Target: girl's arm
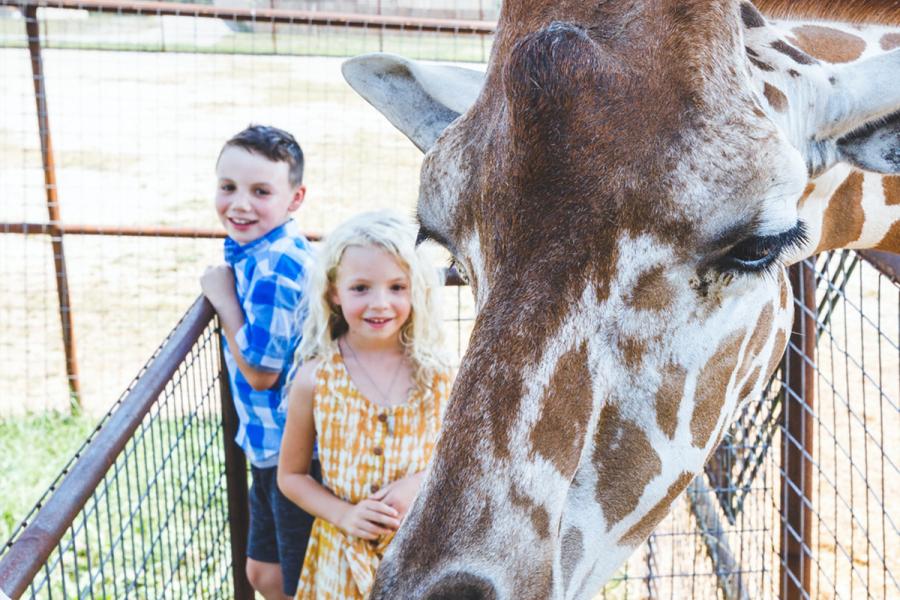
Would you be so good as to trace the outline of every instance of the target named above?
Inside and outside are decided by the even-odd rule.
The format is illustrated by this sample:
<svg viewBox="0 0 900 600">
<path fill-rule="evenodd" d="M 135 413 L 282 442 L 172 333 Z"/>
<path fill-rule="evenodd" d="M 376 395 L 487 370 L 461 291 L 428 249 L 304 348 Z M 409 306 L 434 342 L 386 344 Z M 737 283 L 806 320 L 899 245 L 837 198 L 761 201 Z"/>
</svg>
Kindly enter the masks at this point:
<svg viewBox="0 0 900 600">
<path fill-rule="evenodd" d="M 312 361 L 303 365 L 298 372 L 290 390 L 288 411 L 279 460 L 277 476 L 278 485 L 283 494 L 311 515 L 328 521 L 347 533 L 365 539 L 375 539 L 380 535 L 387 534 L 399 527 L 399 516 L 397 510 L 376 499 L 368 498 L 355 505 L 344 501 L 337 497 L 311 477 L 309 473 L 315 437 L 315 428 L 313 416 L 314 377 L 317 361 Z"/>
</svg>

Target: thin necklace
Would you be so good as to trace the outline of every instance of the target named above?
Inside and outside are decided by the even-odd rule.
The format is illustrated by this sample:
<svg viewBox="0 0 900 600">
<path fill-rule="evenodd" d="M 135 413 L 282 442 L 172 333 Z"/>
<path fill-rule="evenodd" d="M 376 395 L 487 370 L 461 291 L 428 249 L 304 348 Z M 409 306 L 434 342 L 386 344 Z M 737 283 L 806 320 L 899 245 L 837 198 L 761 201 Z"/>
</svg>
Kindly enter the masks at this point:
<svg viewBox="0 0 900 600">
<path fill-rule="evenodd" d="M 343 340 L 345 346 L 359 367 L 361 372 L 371 384 L 381 397 L 385 406 L 392 406 L 389 395 L 395 384 L 399 374 L 400 369 L 403 364 L 403 359 L 399 361 L 386 392 L 382 391 L 360 360 L 347 339 L 345 337 Z"/>
</svg>

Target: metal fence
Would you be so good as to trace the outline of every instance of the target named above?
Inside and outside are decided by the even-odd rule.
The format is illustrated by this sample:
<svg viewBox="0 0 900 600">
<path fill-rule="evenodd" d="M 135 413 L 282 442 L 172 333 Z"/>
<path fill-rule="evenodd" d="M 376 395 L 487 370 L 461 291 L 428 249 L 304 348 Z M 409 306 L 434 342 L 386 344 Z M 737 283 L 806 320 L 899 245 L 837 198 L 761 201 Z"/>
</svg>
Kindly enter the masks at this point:
<svg viewBox="0 0 900 600">
<path fill-rule="evenodd" d="M 403 16 L 356 15 L 109 1 L 36 3 L 0 0 L 0 6 L 16 6 L 0 23 L 0 234 L 0 275 L 7 284 L 0 289 L 0 414 L 67 406 L 70 389 L 103 424 L 24 522 L 31 524 L 14 535 L 19 544 L 48 544 L 40 516 L 70 493 L 58 494 L 63 476 L 82 482 L 83 509 L 54 512 L 59 535 L 28 585 L 36 597 L 182 597 L 196 584 L 210 595 L 242 597 L 248 590 L 228 576 L 232 543 L 242 557 L 241 496 L 226 500 L 229 481 L 234 494 L 246 489 L 245 470 L 224 464 L 227 438 L 219 428 L 218 358 L 207 313 L 181 366 L 170 356 L 172 379 L 144 415 L 124 417 L 125 399 L 107 414 L 104 407 L 110 390 L 141 388 L 151 369 L 129 386 L 127 382 L 197 293 L 196 276 L 221 253 L 210 201 L 212 163 L 222 141 L 251 121 L 277 124 L 296 133 L 307 155 L 308 199 L 299 216 L 304 229 L 324 232 L 359 210 L 390 205 L 411 209 L 416 193 L 418 151 L 339 81 L 339 56 L 380 49 L 437 61 L 483 60 L 490 48 L 490 26 Z M 900 596 L 897 513 L 900 412 L 900 290 L 896 257 L 845 252 L 821 256 L 793 274 L 798 314 L 788 353 L 765 394 L 746 405 L 707 469 L 615 579 L 599 593 L 601 597 L 842 598 Z M 444 297 L 453 314 L 446 324 L 458 356 L 465 350 L 473 313 L 471 297 L 462 287 L 448 287 Z M 108 472 L 95 447 L 127 420 L 134 431 Z M 7 544 L 0 565 L 0 588 L 9 593 L 9 567 L 14 550 Z M 204 310 L 195 306 L 178 331 Z M 88 467 L 97 479 L 91 484 L 79 474 Z"/>
<path fill-rule="evenodd" d="M 204 300 L 198 300 L 118 401 L 14 533 L 0 553 L 0 587 L 13 598 L 86 598 L 234 596 L 236 580 L 232 580 L 232 537 L 239 541 L 245 530 L 246 470 L 241 455 L 231 440 L 236 427 L 227 380 L 222 377 L 220 346 L 211 306 Z M 229 505 L 238 512 L 229 515 Z"/>
</svg>

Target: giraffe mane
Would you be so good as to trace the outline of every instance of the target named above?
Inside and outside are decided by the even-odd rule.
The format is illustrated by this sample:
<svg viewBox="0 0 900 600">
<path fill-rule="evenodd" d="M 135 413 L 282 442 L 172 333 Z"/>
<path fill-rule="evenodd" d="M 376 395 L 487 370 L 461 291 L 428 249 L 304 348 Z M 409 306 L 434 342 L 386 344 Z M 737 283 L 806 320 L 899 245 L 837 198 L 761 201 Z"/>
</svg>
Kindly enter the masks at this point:
<svg viewBox="0 0 900 600">
<path fill-rule="evenodd" d="M 763 14 L 770 18 L 781 19 L 819 19 L 859 24 L 900 25 L 900 0 L 757 0 L 753 3 Z"/>
</svg>

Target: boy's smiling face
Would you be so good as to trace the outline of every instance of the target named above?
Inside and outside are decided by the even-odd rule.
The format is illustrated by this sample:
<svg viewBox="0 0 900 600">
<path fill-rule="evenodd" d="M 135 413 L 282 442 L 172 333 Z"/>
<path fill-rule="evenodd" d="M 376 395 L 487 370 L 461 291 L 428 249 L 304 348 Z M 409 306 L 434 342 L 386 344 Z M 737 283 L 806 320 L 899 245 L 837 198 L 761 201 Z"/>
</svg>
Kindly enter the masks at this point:
<svg viewBox="0 0 900 600">
<path fill-rule="evenodd" d="M 289 180 L 289 166 L 287 162 L 274 162 L 263 156 L 235 146 L 228 146 L 223 150 L 216 165 L 217 189 L 215 200 L 216 211 L 229 236 L 239 244 L 246 244 L 264 236 L 287 221 L 291 213 L 301 206 L 305 192 L 305 186 L 292 186 Z"/>
</svg>

